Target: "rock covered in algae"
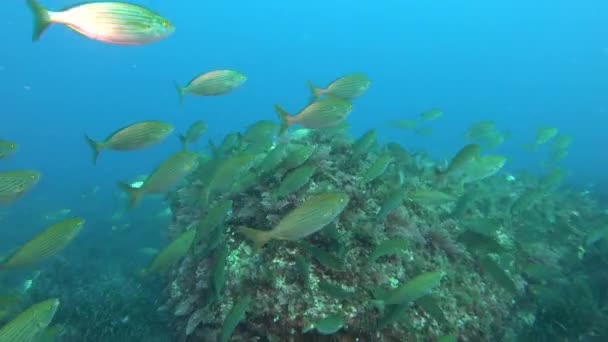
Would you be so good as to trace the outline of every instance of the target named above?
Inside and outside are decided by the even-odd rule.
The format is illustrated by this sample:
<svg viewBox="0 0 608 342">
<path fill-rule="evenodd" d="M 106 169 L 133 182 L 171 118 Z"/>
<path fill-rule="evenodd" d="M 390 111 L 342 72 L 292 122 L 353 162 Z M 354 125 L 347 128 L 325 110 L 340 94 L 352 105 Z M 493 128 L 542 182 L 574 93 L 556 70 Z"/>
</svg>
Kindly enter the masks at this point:
<svg viewBox="0 0 608 342">
<path fill-rule="evenodd" d="M 511 182 L 495 175 L 464 185 L 446 180 L 438 187 L 434 164 L 426 155 L 412 153 L 395 143 L 377 149 L 374 131 L 357 140 L 338 130 L 328 131 L 310 131 L 266 149 L 231 168 L 230 163 L 252 149 L 236 140 L 227 148 L 219 146 L 215 158 L 201 163 L 185 185 L 172 196 L 172 212 L 179 217 L 169 228 L 174 236 L 191 224 L 214 214 L 214 208 L 226 208 L 210 227 L 201 227 L 205 232 L 170 276 L 165 306 L 173 308 L 175 331 L 185 340 L 210 341 L 229 336 L 235 340 L 301 341 L 333 337 L 343 340 L 407 341 L 438 340 L 448 335 L 464 341 L 500 340 L 509 332 L 503 322 L 517 319 L 513 313 L 528 310 L 514 305 L 514 299 L 525 294 L 520 289 L 527 283 L 517 266 L 524 266 L 529 255 L 524 246 L 509 244 L 526 220 L 506 209 L 517 201 Z M 257 252 L 239 227 L 256 227 L 263 234 L 273 234 L 271 228 L 278 226 L 309 199 L 320 194 L 337 192 L 348 195 L 348 205 L 327 220 L 312 220 L 322 226 L 309 231 L 296 225 L 304 234 L 276 234 L 277 240 L 264 239 L 263 248 Z M 497 265 L 510 264 L 508 276 L 489 267 L 488 252 Z M 258 182 L 242 187 L 244 163 Z M 294 221 L 311 220 L 309 214 L 327 215 L 316 209 Z M 245 317 L 238 298 L 249 298 Z M 518 188 L 532 188 L 536 180 L 530 180 Z M 220 173 L 202 171 L 218 169 L 212 163 L 226 169 Z M 311 323 L 320 323 L 321 331 L 309 328 Z M 341 320 L 324 322 L 335 315 Z M 290 151 L 299 151 L 297 155 L 289 156 Z"/>
</svg>

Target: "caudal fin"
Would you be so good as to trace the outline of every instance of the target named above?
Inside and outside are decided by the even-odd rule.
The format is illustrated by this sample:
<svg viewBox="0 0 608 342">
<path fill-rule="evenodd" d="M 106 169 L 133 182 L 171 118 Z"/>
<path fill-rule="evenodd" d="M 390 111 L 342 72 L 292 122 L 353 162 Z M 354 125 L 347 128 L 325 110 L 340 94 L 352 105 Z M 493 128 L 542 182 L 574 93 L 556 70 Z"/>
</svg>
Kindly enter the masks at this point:
<svg viewBox="0 0 608 342">
<path fill-rule="evenodd" d="M 122 182 L 117 182 L 118 187 L 126 193 L 129 199 L 129 208 L 133 208 L 138 204 L 141 199 L 142 194 L 143 194 L 140 188 L 136 188 L 126 183 Z"/>
<path fill-rule="evenodd" d="M 181 86 L 176 82 L 174 82 L 175 87 L 178 93 L 180 104 L 182 104 L 184 99 L 184 96 L 185 92 L 183 87 Z"/>
<path fill-rule="evenodd" d="M 291 124 L 290 119 L 289 121 L 290 116 L 280 105 L 276 104 L 274 106 L 278 117 L 281 122 L 280 127 L 279 133 L 278 135 L 280 136 L 288 129 Z"/>
<path fill-rule="evenodd" d="M 34 0 L 27 0 L 27 4 L 32 12 L 34 17 L 33 30 L 32 40 L 35 41 L 39 40 L 40 37 L 47 27 L 51 24 L 51 20 L 47 9 Z"/>
<path fill-rule="evenodd" d="M 91 148 L 93 152 L 93 165 L 96 165 L 97 160 L 100 152 L 103 148 L 103 144 L 96 141 L 92 139 L 87 135 L 85 133 L 85 139 L 88 144 Z"/>
<path fill-rule="evenodd" d="M 316 87 L 312 82 L 308 81 L 306 81 L 306 83 L 309 88 L 311 92 L 311 95 L 312 101 L 317 100 L 320 96 L 324 94 L 324 93 L 323 89 Z"/>
<path fill-rule="evenodd" d="M 263 231 L 257 230 L 243 226 L 239 227 L 239 232 L 246 236 L 249 239 L 254 242 L 255 249 L 258 250 L 262 248 L 271 238 L 271 234 L 267 231 Z"/>
</svg>

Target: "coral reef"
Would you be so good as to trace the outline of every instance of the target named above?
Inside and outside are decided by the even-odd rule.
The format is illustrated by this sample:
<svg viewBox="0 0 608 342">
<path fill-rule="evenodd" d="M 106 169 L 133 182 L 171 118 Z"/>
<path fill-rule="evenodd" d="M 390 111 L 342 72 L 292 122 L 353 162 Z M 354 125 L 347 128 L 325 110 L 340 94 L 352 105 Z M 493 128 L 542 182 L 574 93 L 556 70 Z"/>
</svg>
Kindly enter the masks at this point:
<svg viewBox="0 0 608 342">
<path fill-rule="evenodd" d="M 587 196 L 558 188 L 562 180 L 554 174 L 540 177 L 523 174 L 516 177 L 498 174 L 480 181 L 464 185 L 457 181 L 438 182 L 433 161 L 422 153 L 410 153 L 394 142 L 378 147 L 374 131 L 354 141 L 342 128 L 332 130 L 294 132 L 290 141 L 282 141 L 272 150 L 254 154 L 245 167 L 227 172 L 225 161 L 257 149 L 233 136 L 214 149 L 214 157 L 202 154 L 200 166 L 183 186 L 170 195 L 174 217 L 168 231 L 173 237 L 187 229 L 200 229 L 196 244 L 168 276 L 165 302 L 161 308 L 173 316 L 172 325 L 180 341 L 215 341 L 221 333 L 225 338 L 224 321 L 237 302 L 250 297 L 244 316 L 232 333 L 233 340 L 302 341 L 434 341 L 445 335 L 454 335 L 461 341 L 500 341 L 529 335 L 543 341 L 535 334 L 549 324 L 556 333 L 570 323 L 551 316 L 575 306 L 566 299 L 548 304 L 543 301 L 556 291 L 550 285 L 556 283 L 591 305 L 595 297 L 587 283 L 570 280 L 571 274 L 584 272 L 575 268 L 592 257 L 580 252 L 589 226 L 585 222 L 598 214 L 598 205 Z M 297 241 L 272 241 L 259 251 L 237 230 L 241 226 L 271 229 L 285 215 L 312 195 L 327 191 L 340 191 L 350 195 L 350 203 L 336 220 L 318 233 Z M 424 297 L 401 306 L 384 305 L 379 294 L 399 287 L 424 272 L 442 272 L 441 282 Z M 577 326 L 576 336 L 593 336 L 599 330 L 601 311 L 584 307 L 584 313 L 569 315 Z M 301 165 L 315 168 L 292 192 L 281 190 L 281 196 L 275 196 L 289 171 Z M 330 315 L 343 324 L 330 336 L 308 327 Z M 213 206 L 227 200 L 231 206 L 224 217 L 212 221 L 207 218 Z M 297 153 L 301 146 L 311 146 L 311 153 Z M 292 153 L 274 153 L 279 147 Z M 268 159 L 289 157 L 289 162 Z M 211 185 L 216 190 L 209 196 Z"/>
</svg>

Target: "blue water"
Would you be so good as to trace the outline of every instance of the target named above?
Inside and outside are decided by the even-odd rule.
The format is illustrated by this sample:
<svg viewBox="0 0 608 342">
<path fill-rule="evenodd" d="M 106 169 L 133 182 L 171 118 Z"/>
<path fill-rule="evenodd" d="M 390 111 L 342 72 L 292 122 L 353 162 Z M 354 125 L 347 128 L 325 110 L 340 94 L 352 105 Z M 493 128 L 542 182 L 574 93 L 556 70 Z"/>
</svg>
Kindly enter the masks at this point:
<svg viewBox="0 0 608 342">
<path fill-rule="evenodd" d="M 508 169 L 538 169 L 538 155 L 521 148 L 522 143 L 533 141 L 536 127 L 549 124 L 574 137 L 570 154 L 562 164 L 569 174 L 568 182 L 580 184 L 597 183 L 599 191 L 608 191 L 606 143 L 608 75 L 608 2 L 599 0 L 425 1 L 386 0 L 381 2 L 359 1 L 200 1 L 184 0 L 180 1 L 136 1 L 162 14 L 176 26 L 176 32 L 166 39 L 146 46 L 118 46 L 92 41 L 60 25 L 52 26 L 36 44 L 31 41 L 32 17 L 22 0 L 0 2 L 0 112 L 2 116 L 0 137 L 17 141 L 21 148 L 15 156 L 1 162 L 0 169 L 31 168 L 43 171 L 43 180 L 31 193 L 11 207 L 10 219 L 2 222 L 1 248 L 8 248 L 40 228 L 39 216 L 53 209 L 72 208 L 77 213 L 86 213 L 93 224 L 89 230 L 108 230 L 112 224 L 105 221 L 115 208 L 117 192 L 114 183 L 146 173 L 180 145 L 174 136 L 158 146 L 131 153 L 103 152 L 96 167 L 91 164 L 91 153 L 82 136 L 85 132 L 98 140 L 129 122 L 156 118 L 174 123 L 183 132 L 193 120 L 202 119 L 209 124 L 208 139 L 219 140 L 228 132 L 239 130 L 260 119 L 276 119 L 272 104 L 279 103 L 293 114 L 310 100 L 305 79 L 322 86 L 345 73 L 357 71 L 367 74 L 373 82 L 369 91 L 355 102 L 355 109 L 349 118 L 355 136 L 370 128 L 377 128 L 381 141 L 398 141 L 408 147 L 426 149 L 436 158 L 449 157 L 465 143 L 461 133 L 474 121 L 495 120 L 499 128 L 511 130 L 515 136 L 495 151 L 509 156 Z M 201 72 L 221 68 L 237 69 L 249 76 L 246 84 L 229 95 L 211 98 L 187 97 L 181 106 L 172 81 L 184 84 Z M 429 138 L 386 127 L 386 120 L 411 118 L 432 107 L 442 108 L 445 116 L 432 123 L 434 134 Z M 46 0 L 41 2 L 51 9 L 60 9 L 73 1 Z M 100 191 L 94 200 L 83 200 L 81 195 L 97 185 Z M 147 211 L 141 210 L 136 215 L 145 219 Z M 198 147 L 205 148 L 207 139 L 200 140 Z M 161 227 L 167 222 L 153 221 Z"/>
</svg>

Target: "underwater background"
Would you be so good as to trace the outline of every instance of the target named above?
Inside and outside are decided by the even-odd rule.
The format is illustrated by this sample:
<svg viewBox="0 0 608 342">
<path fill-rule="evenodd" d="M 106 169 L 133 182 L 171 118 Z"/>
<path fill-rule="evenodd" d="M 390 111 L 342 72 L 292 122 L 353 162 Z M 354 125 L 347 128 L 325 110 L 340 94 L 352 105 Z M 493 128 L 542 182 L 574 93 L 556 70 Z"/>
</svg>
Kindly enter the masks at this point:
<svg viewBox="0 0 608 342">
<path fill-rule="evenodd" d="M 225 333 L 222 323 L 241 295 L 254 297 L 232 337 L 235 341 L 253 340 L 431 341 L 450 335 L 460 341 L 600 341 L 608 339 L 607 309 L 608 163 L 606 126 L 608 82 L 608 28 L 605 24 L 608 1 L 395 1 L 257 1 L 204 2 L 185 0 L 177 2 L 133 1 L 170 19 L 176 32 L 157 43 L 139 46 L 110 45 L 86 38 L 61 25 L 52 25 L 37 43 L 31 40 L 32 14 L 23 1 L 0 2 L 0 92 L 2 120 L 0 138 L 18 142 L 17 153 L 0 161 L 0 171 L 32 168 L 43 173 L 40 182 L 22 198 L 0 208 L 0 255 L 7 255 L 45 227 L 66 217 L 77 216 L 87 219 L 82 233 L 62 253 L 31 268 L 0 271 L 0 294 L 20 293 L 0 302 L 0 323 L 8 322 L 29 305 L 54 296 L 62 300 L 53 322 L 61 328 L 44 336 L 58 341 L 207 341 Z M 218 165 L 248 148 L 243 141 L 218 153 L 206 142 L 222 147 L 224 137 L 263 119 L 279 122 L 273 106 L 279 104 L 293 115 L 311 102 L 307 79 L 319 87 L 352 72 L 364 73 L 372 81 L 368 91 L 354 101 L 347 128 L 338 132 L 315 132 L 298 143 L 318 148 L 309 162 L 316 170 L 309 184 L 279 202 L 269 199 L 290 169 L 271 171 L 239 189 L 222 190 L 215 201 L 233 201 L 218 244 L 228 250 L 184 252 L 168 271 L 151 278 L 138 275 L 160 249 L 207 215 L 215 202 L 201 204 L 193 200 L 211 179 Z M 336 236 L 321 232 L 309 237 L 310 247 L 274 240 L 259 253 L 237 227 L 271 228 L 304 199 L 326 187 L 328 191 L 347 191 L 351 203 L 333 224 Z M 165 195 L 146 198 L 132 211 L 116 183 L 147 174 L 181 146 L 176 136 L 201 119 L 209 129 L 189 150 L 204 153 L 197 169 Z M 503 143 L 487 151 L 508 158 L 500 172 L 473 184 L 442 184 L 435 176 L 468 141 L 463 134 L 472 124 L 489 119 L 506 135 Z M 384 300 L 372 287 L 393 276 L 401 285 L 418 275 L 437 271 L 445 272 L 437 286 L 419 291 L 436 293 L 441 318 L 409 302 L 405 318 L 383 320 L 392 310 L 376 303 Z M 162 120 L 175 125 L 175 132 L 161 144 L 135 152 L 103 152 L 94 167 L 84 134 L 100 140 L 120 127 L 142 120 Z M 245 84 L 224 96 L 186 96 L 181 105 L 173 83 L 184 84 L 200 72 L 232 68 L 248 76 Z M 422 204 L 406 197 L 385 221 L 375 216 L 395 188 L 406 187 L 408 192 L 440 187 L 456 199 L 473 196 L 465 214 L 455 212 L 458 203 Z M 312 278 L 341 284 L 355 294 L 321 294 L 314 285 L 308 291 L 292 273 L 299 252 L 314 266 Z M 554 127 L 573 141 L 564 160 L 546 164 L 553 151 L 547 144 L 530 149 L 542 127 Z M 396 237 L 410 241 L 405 257 L 388 256 L 383 267 L 363 265 L 356 256 L 368 257 L 382 242 Z M 412 157 L 406 161 L 391 153 L 391 164 L 369 183 L 356 180 L 385 153 L 387 143 L 396 143 Z M 220 256 L 226 254 L 226 285 L 211 296 L 188 275 L 196 274 L 207 282 Z M 441 108 L 442 116 L 422 123 L 433 132 L 394 128 L 394 120 L 414 119 L 429 108 Z M 302 329 L 329 314 L 342 316 L 339 331 L 329 334 Z M 309 248 L 326 248 L 341 257 L 339 271 L 315 262 Z M 373 128 L 377 141 L 362 153 L 352 153 L 352 142 Z M 496 282 L 481 271 L 488 256 L 504 269 Z M 530 189 L 537 192 L 523 210 L 507 210 Z M 54 11 L 80 2 L 62 0 L 45 0 L 41 4 Z M 543 180 L 557 169 L 562 177 L 548 189 Z M 297 301 L 304 290 L 316 306 L 314 311 Z M 258 166 L 253 163 L 227 183 L 237 183 Z M 271 279 L 284 279 L 289 285 L 287 290 L 266 283 Z M 472 222 L 485 227 L 484 234 L 463 227 Z M 462 293 L 457 288 L 485 284 L 483 289 Z M 195 312 L 206 317 L 196 324 L 188 323 Z M 543 265 L 544 269 L 532 275 L 529 266 Z M 267 274 L 263 280 L 246 275 L 254 273 Z M 520 233 L 536 229 L 534 238 Z M 472 274 L 464 281 L 453 274 Z M 264 337 L 260 328 L 273 324 Z M 280 305 L 267 302 L 285 296 Z M 469 230 L 486 237 L 465 236 Z M 558 291 L 547 295 L 545 287 Z"/>
</svg>

